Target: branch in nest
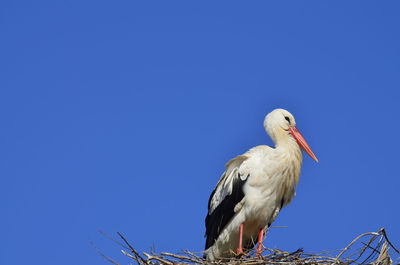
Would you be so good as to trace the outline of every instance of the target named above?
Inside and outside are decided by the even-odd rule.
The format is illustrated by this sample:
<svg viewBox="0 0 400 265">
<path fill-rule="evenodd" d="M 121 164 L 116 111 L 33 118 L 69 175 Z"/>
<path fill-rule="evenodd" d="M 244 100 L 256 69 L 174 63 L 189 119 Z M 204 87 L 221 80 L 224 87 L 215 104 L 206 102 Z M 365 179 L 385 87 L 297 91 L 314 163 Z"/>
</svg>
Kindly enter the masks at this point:
<svg viewBox="0 0 400 265">
<path fill-rule="evenodd" d="M 288 252 L 275 249 L 264 248 L 262 258 L 256 258 L 253 250 L 248 251 L 241 259 L 233 258 L 225 258 L 210 262 L 195 253 L 186 250 L 182 253 L 178 254 L 163 252 L 159 254 L 151 252 L 147 253 L 143 252 L 143 256 L 136 251 L 130 243 L 123 237 L 121 233 L 117 232 L 118 236 L 122 239 L 125 244 L 119 242 L 113 239 L 104 233 L 103 234 L 110 238 L 126 250 L 121 250 L 124 255 L 140 265 L 190 265 L 194 264 L 205 265 L 236 265 L 240 264 L 247 265 L 262 265 L 266 264 L 287 265 L 293 264 L 302 265 L 335 265 L 362 264 L 387 265 L 391 265 L 391 261 L 386 242 L 399 254 L 400 254 L 388 239 L 384 227 L 377 232 L 371 232 L 362 234 L 357 237 L 335 257 L 329 256 L 329 252 L 322 252 L 318 254 L 314 253 L 304 253 L 303 249 L 299 249 L 293 252 Z M 353 253 L 348 254 L 344 259 L 344 254 L 349 252 L 350 248 L 364 244 L 364 246 Z M 92 242 L 91 243 L 97 251 L 110 262 L 115 265 L 119 265 L 116 261 L 107 257 L 96 248 Z M 367 243 L 359 242 L 367 236 L 371 236 Z M 369 261 L 379 253 L 379 258 L 374 262 Z M 383 240 L 386 240 L 382 247 L 381 251 L 378 250 L 382 244 Z M 363 257 L 363 261 L 358 260 Z M 357 258 L 349 259 L 354 256 Z"/>
</svg>

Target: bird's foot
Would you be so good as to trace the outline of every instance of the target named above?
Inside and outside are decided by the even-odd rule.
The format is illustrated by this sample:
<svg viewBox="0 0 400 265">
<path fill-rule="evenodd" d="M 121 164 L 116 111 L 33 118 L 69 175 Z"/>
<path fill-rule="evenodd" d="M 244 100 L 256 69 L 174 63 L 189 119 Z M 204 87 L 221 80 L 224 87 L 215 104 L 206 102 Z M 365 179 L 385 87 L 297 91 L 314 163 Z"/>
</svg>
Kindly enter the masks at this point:
<svg viewBox="0 0 400 265">
<path fill-rule="evenodd" d="M 263 247 L 262 243 L 259 243 L 257 249 L 256 254 L 256 258 L 259 259 L 263 259 L 263 255 L 262 254 L 263 250 L 262 247 Z"/>
<path fill-rule="evenodd" d="M 236 253 L 236 257 L 239 258 L 243 258 L 244 257 L 244 253 L 242 248 L 238 248 Z"/>
</svg>

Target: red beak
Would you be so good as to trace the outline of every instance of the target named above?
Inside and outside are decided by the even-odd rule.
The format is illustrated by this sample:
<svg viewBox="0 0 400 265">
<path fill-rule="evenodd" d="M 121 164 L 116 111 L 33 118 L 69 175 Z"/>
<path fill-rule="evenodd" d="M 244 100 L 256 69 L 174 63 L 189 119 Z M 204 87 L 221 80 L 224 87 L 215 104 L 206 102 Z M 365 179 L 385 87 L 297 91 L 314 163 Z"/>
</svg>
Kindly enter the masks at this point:
<svg viewBox="0 0 400 265">
<path fill-rule="evenodd" d="M 289 131 L 303 150 L 313 159 L 317 162 L 318 162 L 318 160 L 307 143 L 304 138 L 295 126 L 291 126 L 290 128 L 289 126 Z"/>
</svg>

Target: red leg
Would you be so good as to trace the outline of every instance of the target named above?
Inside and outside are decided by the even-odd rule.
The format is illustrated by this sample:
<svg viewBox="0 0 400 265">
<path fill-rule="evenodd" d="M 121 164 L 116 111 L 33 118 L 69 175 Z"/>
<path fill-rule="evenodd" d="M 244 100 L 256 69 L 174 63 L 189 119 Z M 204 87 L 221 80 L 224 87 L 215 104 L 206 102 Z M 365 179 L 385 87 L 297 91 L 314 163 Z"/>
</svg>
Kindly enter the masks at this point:
<svg viewBox="0 0 400 265">
<path fill-rule="evenodd" d="M 257 256 L 261 257 L 262 249 L 262 245 L 263 247 L 262 243 L 264 234 L 264 229 L 260 229 L 258 239 L 257 255 Z"/>
<path fill-rule="evenodd" d="M 237 249 L 237 253 L 238 255 L 243 253 L 242 243 L 243 233 L 243 224 L 241 224 L 239 228 L 239 244 Z"/>
</svg>

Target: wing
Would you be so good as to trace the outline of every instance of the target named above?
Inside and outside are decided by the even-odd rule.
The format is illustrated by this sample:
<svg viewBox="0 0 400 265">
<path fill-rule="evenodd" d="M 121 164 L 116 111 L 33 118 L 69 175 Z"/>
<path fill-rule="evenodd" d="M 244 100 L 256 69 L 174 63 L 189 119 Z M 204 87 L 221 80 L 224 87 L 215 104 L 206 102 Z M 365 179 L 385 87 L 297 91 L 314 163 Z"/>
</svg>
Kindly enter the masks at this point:
<svg viewBox="0 0 400 265">
<path fill-rule="evenodd" d="M 206 228 L 206 244 L 205 249 L 208 249 L 216 240 L 221 232 L 234 215 L 236 205 L 241 202 L 244 197 L 243 186 L 247 179 L 247 176 L 240 176 L 238 172 L 241 164 L 249 157 L 242 155 L 230 160 L 226 165 L 226 169 L 209 199 L 208 204 L 208 213 L 205 220 Z"/>
</svg>

